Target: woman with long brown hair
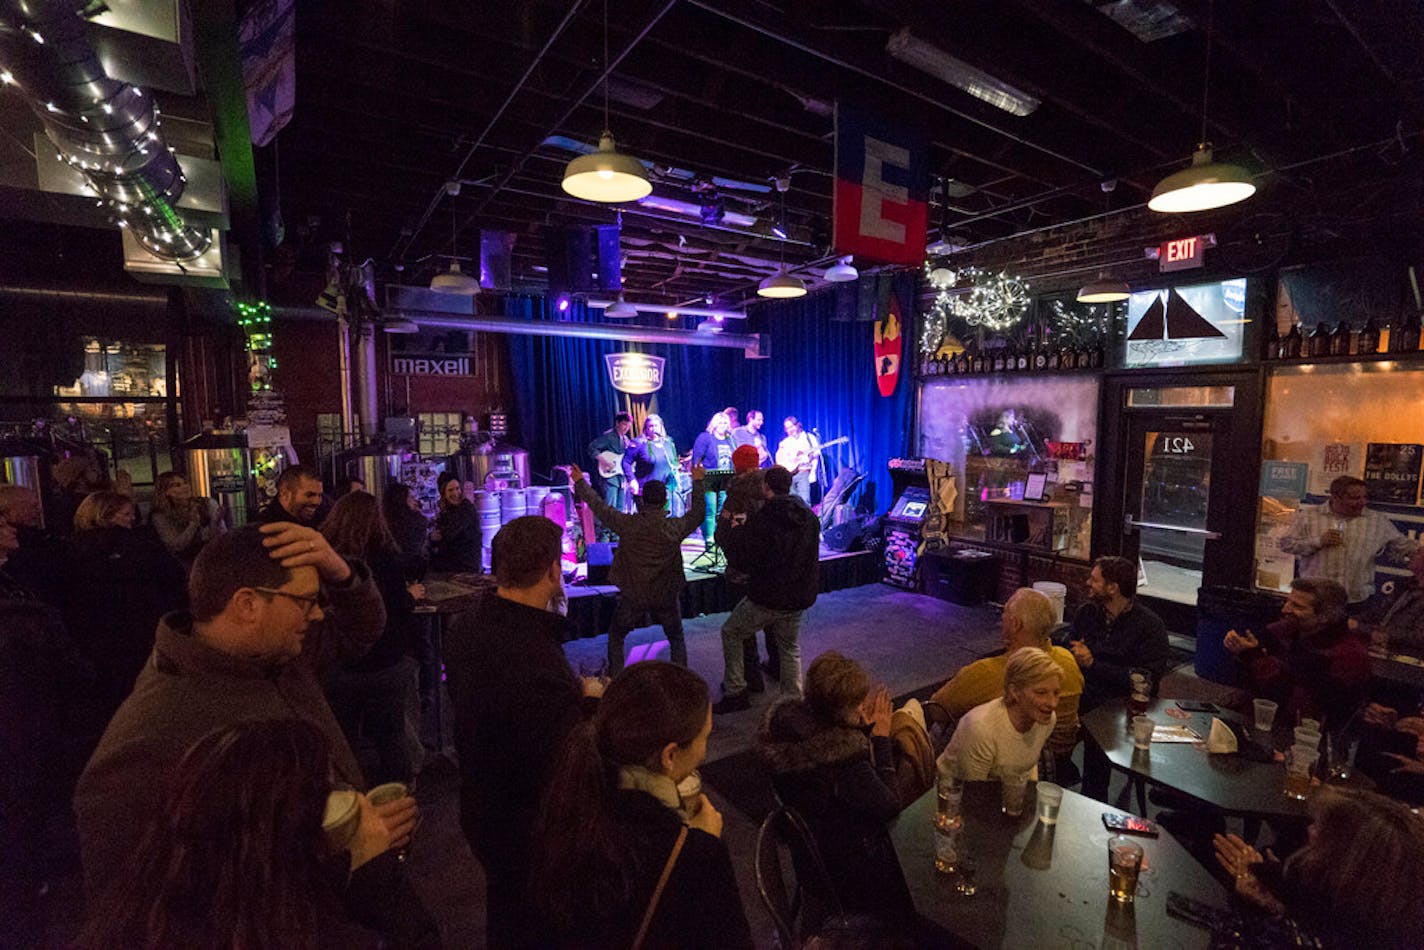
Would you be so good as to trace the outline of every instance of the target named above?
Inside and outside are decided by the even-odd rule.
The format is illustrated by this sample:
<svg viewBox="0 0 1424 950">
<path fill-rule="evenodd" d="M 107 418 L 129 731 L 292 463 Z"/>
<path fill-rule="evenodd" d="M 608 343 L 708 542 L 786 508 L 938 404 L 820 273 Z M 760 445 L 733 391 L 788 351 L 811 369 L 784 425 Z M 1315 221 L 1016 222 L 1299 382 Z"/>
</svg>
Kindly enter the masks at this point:
<svg viewBox="0 0 1424 950">
<path fill-rule="evenodd" d="M 646 661 L 629 666 L 608 685 L 594 717 L 575 727 L 545 789 L 532 850 L 530 894 L 550 928 L 544 940 L 551 946 L 629 948 L 640 935 L 645 946 L 727 948 L 753 946 L 726 845 L 721 841 L 722 817 L 700 791 L 684 796 L 679 787 L 704 759 L 712 722 L 707 686 L 695 673 L 670 663 Z M 655 897 L 656 885 L 666 870 L 666 887 Z"/>
<path fill-rule="evenodd" d="M 190 567 L 202 545 L 226 530 L 217 503 L 209 498 L 195 497 L 187 480 L 180 473 L 169 471 L 158 476 L 155 486 L 149 523 L 165 547 L 186 566 Z"/>
<path fill-rule="evenodd" d="M 162 817 L 150 826 L 127 874 L 120 876 L 92 909 L 77 945 L 88 950 L 141 950 L 176 947 L 234 950 L 264 947 L 378 946 L 378 939 L 355 924 L 345 907 L 368 909 L 384 900 L 384 884 L 372 859 L 387 851 L 389 832 L 364 797 L 359 796 L 360 820 L 347 852 L 337 852 L 324 836 L 323 820 L 329 789 L 329 749 L 319 729 L 301 719 L 245 722 L 212 733 L 195 743 L 174 771 Z M 408 944 L 430 942 L 432 936 L 411 935 Z"/>
<path fill-rule="evenodd" d="M 416 771 L 419 741 L 408 724 L 415 694 L 418 665 L 414 657 L 418 632 L 414 600 L 425 595 L 422 585 L 410 582 L 405 564 L 383 516 L 379 501 L 366 491 L 352 491 L 337 501 L 320 528 L 334 550 L 344 556 L 367 562 L 386 606 L 387 620 L 381 637 L 366 655 L 327 673 L 322 683 L 329 702 L 369 781 L 374 785 L 395 781 L 412 784 Z"/>
</svg>

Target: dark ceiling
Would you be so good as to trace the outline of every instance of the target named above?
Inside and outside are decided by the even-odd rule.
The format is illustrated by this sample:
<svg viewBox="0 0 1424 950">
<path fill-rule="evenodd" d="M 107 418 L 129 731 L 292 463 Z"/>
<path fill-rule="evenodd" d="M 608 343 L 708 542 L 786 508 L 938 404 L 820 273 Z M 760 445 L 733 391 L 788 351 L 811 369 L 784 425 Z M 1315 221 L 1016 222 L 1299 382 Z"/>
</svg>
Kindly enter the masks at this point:
<svg viewBox="0 0 1424 950">
<path fill-rule="evenodd" d="M 609 0 L 607 33 L 612 127 L 620 149 L 650 163 L 660 210 L 630 204 L 622 210 L 623 275 L 629 299 L 663 304 L 746 301 L 781 258 L 813 281 L 830 262 L 834 103 L 839 98 L 920 121 L 931 135 L 936 186 L 930 236 L 964 247 L 1143 203 L 1159 177 L 1182 167 L 1201 134 L 1208 28 L 1212 37 L 1208 136 L 1222 158 L 1244 164 L 1259 176 L 1256 209 L 1305 198 L 1343 162 L 1352 172 L 1387 176 L 1418 143 L 1424 123 L 1424 6 L 1412 0 L 1220 0 L 1029 0 L 786 2 L 746 0 Z M 603 0 L 444 3 L 329 0 L 298 5 L 297 114 L 262 160 L 279 173 L 282 211 L 294 245 L 341 237 L 355 254 L 377 260 L 383 278 L 423 284 L 454 253 L 476 258 L 481 230 L 511 232 L 515 286 L 541 284 L 550 228 L 616 222 L 617 209 L 575 201 L 560 190 L 563 166 L 576 154 L 553 139 L 594 144 L 603 125 Z M 886 54 L 887 40 L 906 26 L 911 34 L 1038 98 L 1042 104 L 1025 118 L 1001 111 Z M 791 240 L 771 237 L 779 206 L 775 178 L 790 179 L 785 198 Z M 696 212 L 713 186 L 728 217 L 707 226 Z M 452 216 L 451 207 L 443 182 L 461 181 Z"/>
</svg>

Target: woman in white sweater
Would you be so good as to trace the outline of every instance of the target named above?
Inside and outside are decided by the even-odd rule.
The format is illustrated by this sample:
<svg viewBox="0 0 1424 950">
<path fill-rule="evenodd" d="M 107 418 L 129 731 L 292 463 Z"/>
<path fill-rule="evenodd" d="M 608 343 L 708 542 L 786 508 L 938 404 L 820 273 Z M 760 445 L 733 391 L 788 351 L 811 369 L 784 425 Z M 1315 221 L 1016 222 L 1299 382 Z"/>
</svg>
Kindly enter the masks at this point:
<svg viewBox="0 0 1424 950">
<path fill-rule="evenodd" d="M 1023 777 L 1036 780 L 1039 756 L 1055 725 L 1062 673 L 1060 667 L 1047 652 L 1036 647 L 1022 647 L 1011 655 L 1006 666 L 1004 697 L 974 707 L 960 719 L 953 735 L 941 758 L 953 760 L 958 776 L 965 781 Z"/>
</svg>

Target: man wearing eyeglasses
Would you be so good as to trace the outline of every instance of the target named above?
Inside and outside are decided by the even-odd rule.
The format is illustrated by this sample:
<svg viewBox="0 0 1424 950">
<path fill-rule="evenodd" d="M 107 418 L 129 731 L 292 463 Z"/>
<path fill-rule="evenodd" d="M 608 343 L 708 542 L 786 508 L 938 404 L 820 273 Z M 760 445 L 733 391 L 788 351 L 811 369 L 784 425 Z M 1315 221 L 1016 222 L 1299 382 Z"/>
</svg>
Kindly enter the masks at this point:
<svg viewBox="0 0 1424 950">
<path fill-rule="evenodd" d="M 153 651 L 128 697 L 113 718 L 80 779 L 75 796 L 86 890 L 96 898 L 122 873 L 158 809 L 172 769 L 194 741 L 219 728 L 254 719 L 304 719 L 318 727 L 329 741 L 335 784 L 365 789 L 362 771 L 324 697 L 318 677 L 323 668 L 364 655 L 379 638 L 386 618 L 381 596 L 365 564 L 338 556 L 319 532 L 291 521 L 243 528 L 211 540 L 196 558 L 188 585 L 190 611 L 169 614 L 159 622 Z M 362 809 L 372 809 L 385 827 L 388 845 L 373 872 L 382 876 L 383 902 L 364 901 L 349 908 L 354 917 L 401 945 L 421 942 L 435 927 L 401 873 L 396 854 L 407 842 L 420 814 L 412 796 L 376 807 L 362 797 Z"/>
</svg>

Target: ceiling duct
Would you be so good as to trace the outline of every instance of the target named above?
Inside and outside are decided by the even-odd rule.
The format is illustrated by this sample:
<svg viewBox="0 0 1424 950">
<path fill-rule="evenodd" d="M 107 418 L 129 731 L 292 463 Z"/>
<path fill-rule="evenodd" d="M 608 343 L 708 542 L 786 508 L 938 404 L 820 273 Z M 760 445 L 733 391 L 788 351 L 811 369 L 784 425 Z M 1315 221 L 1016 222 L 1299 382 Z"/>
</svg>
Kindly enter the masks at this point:
<svg viewBox="0 0 1424 950">
<path fill-rule="evenodd" d="M 10 83 L 20 88 L 63 160 L 83 176 L 95 196 L 118 226 L 129 230 L 150 254 L 168 261 L 189 261 L 204 255 L 213 241 L 209 231 L 188 225 L 175 207 L 187 181 L 172 149 L 168 147 L 159 130 L 159 111 L 152 97 L 136 86 L 109 77 L 104 70 L 73 0 L 1 0 L 0 5 L 0 55 Z"/>
</svg>

